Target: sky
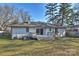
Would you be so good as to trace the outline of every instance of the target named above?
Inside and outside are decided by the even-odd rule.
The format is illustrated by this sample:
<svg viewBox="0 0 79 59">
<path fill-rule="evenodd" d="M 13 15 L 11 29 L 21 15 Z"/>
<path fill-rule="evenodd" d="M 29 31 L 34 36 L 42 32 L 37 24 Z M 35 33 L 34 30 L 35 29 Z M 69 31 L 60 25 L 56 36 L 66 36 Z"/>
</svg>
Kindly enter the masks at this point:
<svg viewBox="0 0 79 59">
<path fill-rule="evenodd" d="M 46 12 L 45 7 L 46 4 L 42 3 L 6 3 L 8 4 L 4 3 L 0 3 L 0 6 L 6 5 L 11 6 L 16 8 L 21 9 L 21 8 L 28 12 L 31 17 L 33 21 L 46 21 L 45 18 L 45 10 Z"/>
<path fill-rule="evenodd" d="M 23 9 L 28 12 L 31 17 L 32 21 L 41 21 L 46 22 L 47 21 L 45 16 L 46 8 L 45 9 L 46 3 L 0 3 L 0 6 L 2 6 L 6 5 L 14 7 L 19 9 Z M 72 5 L 74 5 L 73 3 Z"/>
</svg>

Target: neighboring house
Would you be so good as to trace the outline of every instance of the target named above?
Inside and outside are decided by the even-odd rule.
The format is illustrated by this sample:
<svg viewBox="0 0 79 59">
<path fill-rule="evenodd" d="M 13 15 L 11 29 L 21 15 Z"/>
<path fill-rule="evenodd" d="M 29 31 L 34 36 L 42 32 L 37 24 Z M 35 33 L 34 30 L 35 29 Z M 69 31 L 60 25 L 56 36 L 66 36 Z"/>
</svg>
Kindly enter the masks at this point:
<svg viewBox="0 0 79 59">
<path fill-rule="evenodd" d="M 69 28 L 67 28 L 66 33 L 67 31 L 67 36 L 70 36 L 77 37 L 75 36 L 79 37 L 79 25 L 72 25 L 74 26 L 69 26 Z"/>
<path fill-rule="evenodd" d="M 3 36 L 4 32 L 5 31 L 0 31 L 0 36 Z"/>
<path fill-rule="evenodd" d="M 50 39 L 51 38 L 52 39 L 54 37 L 55 33 L 55 28 L 57 27 L 58 29 L 58 36 L 63 37 L 61 36 L 65 36 L 65 33 L 66 27 L 63 26 L 56 26 L 52 24 L 50 24 L 43 22 L 32 22 L 28 23 L 24 23 L 14 24 L 10 25 L 11 29 L 11 35 L 13 40 L 15 37 L 21 37 L 29 35 L 29 33 L 33 36 L 35 36 L 40 39 L 41 38 Z"/>
</svg>

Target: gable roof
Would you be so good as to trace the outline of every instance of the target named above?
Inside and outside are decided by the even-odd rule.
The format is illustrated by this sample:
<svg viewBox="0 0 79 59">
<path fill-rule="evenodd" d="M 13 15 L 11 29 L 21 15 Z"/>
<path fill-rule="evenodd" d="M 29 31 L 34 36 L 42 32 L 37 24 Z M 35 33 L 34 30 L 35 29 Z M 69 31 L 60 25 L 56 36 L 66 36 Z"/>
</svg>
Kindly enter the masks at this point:
<svg viewBox="0 0 79 59">
<path fill-rule="evenodd" d="M 8 26 L 13 27 L 41 27 L 44 28 L 42 27 L 49 28 L 47 27 L 54 28 L 66 28 L 66 26 L 62 26 L 53 24 L 42 22 L 33 22 L 29 23 L 24 23 L 12 24 Z"/>
</svg>

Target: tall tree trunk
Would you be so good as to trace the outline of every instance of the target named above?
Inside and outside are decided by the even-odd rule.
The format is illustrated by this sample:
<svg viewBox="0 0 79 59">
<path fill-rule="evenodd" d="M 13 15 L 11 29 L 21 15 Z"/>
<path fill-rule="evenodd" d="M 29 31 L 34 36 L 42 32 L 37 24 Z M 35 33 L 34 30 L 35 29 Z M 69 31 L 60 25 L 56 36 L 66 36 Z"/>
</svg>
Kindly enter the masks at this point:
<svg viewBox="0 0 79 59">
<path fill-rule="evenodd" d="M 56 26 L 55 31 L 55 38 L 57 38 L 58 34 L 58 28 Z"/>
<path fill-rule="evenodd" d="M 62 26 L 63 26 L 64 14 L 64 12 L 62 12 Z"/>
</svg>

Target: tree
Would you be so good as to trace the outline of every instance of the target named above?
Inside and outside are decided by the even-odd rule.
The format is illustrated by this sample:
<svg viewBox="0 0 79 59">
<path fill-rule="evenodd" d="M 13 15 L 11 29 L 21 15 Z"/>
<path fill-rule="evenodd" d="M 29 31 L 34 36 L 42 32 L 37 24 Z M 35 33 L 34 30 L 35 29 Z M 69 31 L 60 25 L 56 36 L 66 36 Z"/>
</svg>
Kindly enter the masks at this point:
<svg viewBox="0 0 79 59">
<path fill-rule="evenodd" d="M 28 21 L 26 22 L 30 21 L 30 16 L 28 16 L 28 13 L 22 9 L 16 9 L 15 7 L 11 7 L 6 5 L 4 6 L 0 6 L 0 27 L 2 30 L 6 30 L 8 25 L 17 23 L 22 20 L 23 22 Z M 20 19 L 21 19 L 21 20 L 20 21 Z"/>
<path fill-rule="evenodd" d="M 79 23 L 79 11 L 78 11 L 74 13 L 74 21 L 77 26 Z"/>
<path fill-rule="evenodd" d="M 23 23 L 25 22 L 29 23 L 27 22 L 30 22 L 30 16 L 27 11 L 25 11 L 22 9 L 21 9 L 18 11 L 19 17 L 22 21 Z"/>
<path fill-rule="evenodd" d="M 45 15 L 47 16 L 48 22 L 53 22 L 51 23 L 57 24 L 59 20 L 58 18 L 59 14 L 58 15 L 58 11 L 57 7 L 58 9 L 58 4 L 56 3 L 49 3 L 45 6 L 47 10 L 46 9 L 46 14 Z M 55 38 L 58 33 L 58 28 L 56 26 L 55 31 Z"/>
<path fill-rule="evenodd" d="M 74 4 L 73 11 L 74 9 L 74 22 L 77 26 L 79 23 L 79 3 L 75 3 L 77 4 Z"/>
<path fill-rule="evenodd" d="M 73 8 L 72 10 L 71 8 L 68 12 L 69 14 L 66 19 L 66 23 L 69 25 L 67 26 L 74 25 L 74 16 L 75 16 Z"/>
<path fill-rule="evenodd" d="M 45 16 L 47 16 L 48 22 L 52 22 L 53 24 L 53 20 L 55 23 L 57 12 L 57 7 L 58 7 L 57 3 L 49 3 L 45 6 L 47 10 L 46 11 Z"/>
<path fill-rule="evenodd" d="M 48 5 L 47 3 L 46 10 L 47 8 L 46 12 L 46 16 L 48 16 L 48 18 L 47 18 L 49 22 L 56 23 L 54 24 L 59 24 L 59 22 L 62 26 L 63 25 L 65 21 L 65 24 L 69 19 L 69 21 L 73 19 L 71 19 L 72 17 L 71 16 L 73 15 L 73 11 L 71 7 L 71 4 L 69 3 L 59 3 L 61 4 L 53 3 L 49 3 Z"/>
<path fill-rule="evenodd" d="M 61 23 L 63 26 L 64 22 L 65 22 L 72 19 L 67 19 L 70 18 L 71 14 L 71 10 L 72 12 L 71 8 L 71 4 L 69 3 L 60 3 L 59 7 L 60 6 L 59 12 L 62 18 L 61 19 Z"/>
<path fill-rule="evenodd" d="M 10 7 L 6 5 L 7 6 L 0 6 L 0 28 L 1 26 L 2 30 L 5 30 L 7 28 L 7 24 L 9 24 L 9 21 L 13 19 L 14 13 L 15 8 L 11 7 Z"/>
<path fill-rule="evenodd" d="M 71 9 L 71 4 L 70 3 L 60 3 L 60 4 L 57 4 L 57 3 L 49 3 L 46 5 L 46 8 L 47 10 L 46 10 L 46 15 L 48 18 L 47 18 L 49 22 L 51 22 L 57 25 L 57 26 L 63 26 L 64 25 L 64 22 L 66 24 L 67 23 L 68 24 L 70 22 L 70 23 L 73 23 L 71 21 L 72 20 L 72 12 L 73 10 Z M 58 34 L 58 28 L 57 27 L 55 28 L 55 35 L 57 35 Z M 67 22 L 68 22 L 68 23 Z M 59 24 L 60 24 L 60 25 Z"/>
</svg>

